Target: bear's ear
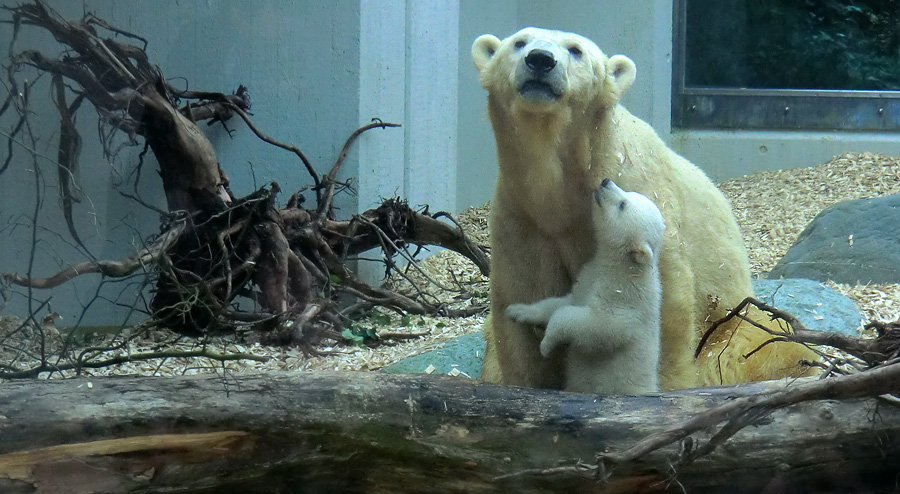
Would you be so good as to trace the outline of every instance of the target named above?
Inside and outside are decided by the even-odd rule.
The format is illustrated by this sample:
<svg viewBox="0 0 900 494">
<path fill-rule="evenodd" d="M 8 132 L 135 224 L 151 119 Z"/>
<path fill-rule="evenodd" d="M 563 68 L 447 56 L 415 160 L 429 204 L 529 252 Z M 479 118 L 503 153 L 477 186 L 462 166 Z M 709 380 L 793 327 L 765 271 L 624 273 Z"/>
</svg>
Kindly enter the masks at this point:
<svg viewBox="0 0 900 494">
<path fill-rule="evenodd" d="M 472 58 L 476 68 L 481 72 L 485 67 L 499 48 L 501 43 L 500 39 L 493 35 L 486 34 L 478 37 L 473 44 L 472 49 Z"/>
<path fill-rule="evenodd" d="M 605 74 L 603 73 L 603 63 L 596 62 L 595 69 L 599 79 L 602 81 L 601 90 L 597 100 L 601 108 L 610 108 L 614 106 L 618 103 L 622 96 L 631 86 L 635 80 L 636 72 L 636 68 L 632 60 L 623 55 L 616 55 L 606 60 L 605 69 Z"/>
<path fill-rule="evenodd" d="M 636 74 L 636 67 L 633 61 L 625 55 L 615 55 L 607 61 L 607 80 L 611 82 L 615 87 L 614 91 L 620 98 L 632 85 L 635 80 Z"/>
<path fill-rule="evenodd" d="M 653 259 L 653 253 L 652 248 L 648 242 L 636 242 L 628 247 L 628 256 L 635 264 L 646 265 L 651 263 Z"/>
</svg>

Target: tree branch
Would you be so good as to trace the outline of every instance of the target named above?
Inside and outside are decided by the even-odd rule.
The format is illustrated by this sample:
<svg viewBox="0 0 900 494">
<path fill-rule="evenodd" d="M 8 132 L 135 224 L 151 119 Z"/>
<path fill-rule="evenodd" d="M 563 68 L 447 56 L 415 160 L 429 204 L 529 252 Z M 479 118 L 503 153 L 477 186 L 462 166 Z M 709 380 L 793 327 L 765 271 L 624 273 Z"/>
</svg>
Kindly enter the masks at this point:
<svg viewBox="0 0 900 494">
<path fill-rule="evenodd" d="M 401 127 L 400 124 L 389 123 L 383 122 L 379 119 L 374 119 L 375 121 L 359 128 L 350 135 L 346 141 L 342 149 L 330 170 L 323 178 L 325 190 L 324 195 L 319 195 L 317 190 L 318 202 L 317 212 L 320 217 L 324 217 L 333 218 L 332 214 L 333 198 L 336 184 L 335 179 L 353 144 L 360 135 L 369 130 L 376 128 Z"/>
<path fill-rule="evenodd" d="M 49 277 L 43 278 L 32 278 L 20 276 L 16 273 L 4 274 L 4 279 L 9 283 L 34 288 L 45 289 L 55 287 L 82 274 L 99 273 L 105 276 L 117 278 L 127 276 L 144 266 L 155 263 L 165 252 L 177 242 L 181 234 L 185 229 L 185 223 L 182 222 L 168 231 L 148 247 L 140 250 L 122 261 L 90 261 L 75 264 Z"/>
<path fill-rule="evenodd" d="M 298 156 L 304 165 L 313 180 L 317 194 L 321 186 L 321 181 L 316 171 L 304 153 L 300 149 L 295 146 L 283 143 L 261 132 L 255 125 L 246 113 L 238 106 L 225 99 L 224 103 L 242 118 L 254 134 L 263 141 L 291 152 Z"/>
</svg>

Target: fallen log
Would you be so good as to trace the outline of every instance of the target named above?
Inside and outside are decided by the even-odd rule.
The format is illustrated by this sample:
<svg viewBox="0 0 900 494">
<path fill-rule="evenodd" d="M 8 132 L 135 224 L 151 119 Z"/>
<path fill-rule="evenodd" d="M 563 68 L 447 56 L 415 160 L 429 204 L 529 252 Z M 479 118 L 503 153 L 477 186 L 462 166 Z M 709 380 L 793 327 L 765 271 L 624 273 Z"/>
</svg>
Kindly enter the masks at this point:
<svg viewBox="0 0 900 494">
<path fill-rule="evenodd" d="M 297 372 L 168 378 L 116 378 L 22 381 L 0 383 L 0 492 L 74 493 L 143 492 L 368 492 L 676 492 L 891 491 L 900 466 L 900 408 L 874 399 L 810 401 L 772 412 L 705 456 L 679 464 L 677 444 L 648 454 L 640 460 L 615 465 L 601 482 L 583 466 L 596 465 L 595 454 L 625 451 L 641 439 L 736 398 L 793 384 L 784 381 L 633 396 L 595 396 L 501 386 L 445 376 L 342 372 Z M 692 435 L 694 444 L 706 444 L 715 430 Z"/>
</svg>

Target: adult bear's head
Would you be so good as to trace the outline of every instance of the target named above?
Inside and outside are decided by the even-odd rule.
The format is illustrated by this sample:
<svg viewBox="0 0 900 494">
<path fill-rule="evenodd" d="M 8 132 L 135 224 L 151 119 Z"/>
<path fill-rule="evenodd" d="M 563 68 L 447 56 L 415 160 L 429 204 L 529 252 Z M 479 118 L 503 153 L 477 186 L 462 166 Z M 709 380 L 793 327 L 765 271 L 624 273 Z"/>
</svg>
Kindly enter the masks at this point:
<svg viewBox="0 0 900 494">
<path fill-rule="evenodd" d="M 634 63 L 627 56 L 617 55 L 608 58 L 592 41 L 576 34 L 530 27 L 523 29 L 502 41 L 495 36 L 486 34 L 476 39 L 472 48 L 473 61 L 480 74 L 481 84 L 499 104 L 509 108 L 535 112 L 555 112 L 565 108 L 585 111 L 593 107 L 608 108 L 614 106 L 634 81 L 636 70 Z"/>
</svg>

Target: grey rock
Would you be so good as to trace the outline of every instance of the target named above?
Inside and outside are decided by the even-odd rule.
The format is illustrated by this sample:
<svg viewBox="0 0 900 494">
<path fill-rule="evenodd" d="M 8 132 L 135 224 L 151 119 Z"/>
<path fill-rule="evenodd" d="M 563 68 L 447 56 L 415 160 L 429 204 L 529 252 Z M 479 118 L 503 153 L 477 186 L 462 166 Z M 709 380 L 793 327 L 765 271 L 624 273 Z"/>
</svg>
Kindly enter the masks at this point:
<svg viewBox="0 0 900 494">
<path fill-rule="evenodd" d="M 770 272 L 767 278 L 807 278 L 821 281 L 830 280 L 842 283 L 900 283 L 900 193 L 877 198 L 846 201 L 833 205 L 817 215 L 801 234 L 796 242 Z"/>
<path fill-rule="evenodd" d="M 863 317 L 856 305 L 852 300 L 820 282 L 807 279 L 757 279 L 752 282 L 757 299 L 787 312 L 796 317 L 809 329 L 842 333 L 851 336 L 858 336 L 858 328 Z"/>
</svg>

